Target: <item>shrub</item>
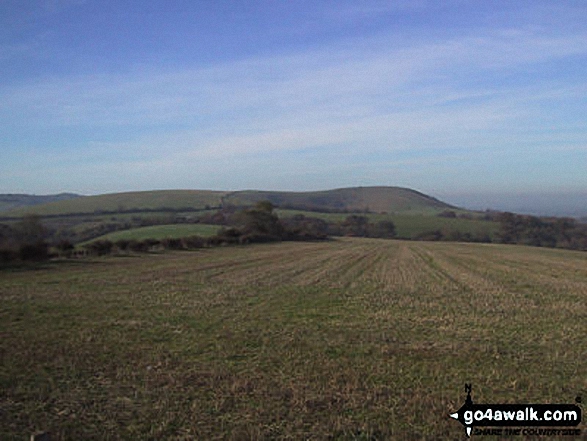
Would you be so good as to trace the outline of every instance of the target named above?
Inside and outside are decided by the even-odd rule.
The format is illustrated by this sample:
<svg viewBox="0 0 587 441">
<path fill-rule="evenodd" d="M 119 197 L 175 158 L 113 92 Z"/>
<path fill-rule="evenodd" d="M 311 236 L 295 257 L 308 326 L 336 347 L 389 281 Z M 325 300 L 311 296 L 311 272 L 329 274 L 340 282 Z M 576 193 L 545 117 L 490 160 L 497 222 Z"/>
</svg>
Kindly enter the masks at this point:
<svg viewBox="0 0 587 441">
<path fill-rule="evenodd" d="M 161 241 L 157 239 L 146 239 L 143 241 L 146 245 L 148 250 L 151 250 L 161 245 Z"/>
<path fill-rule="evenodd" d="M 364 216 L 350 215 L 344 221 L 341 225 L 346 236 L 367 237 L 368 222 L 368 218 Z"/>
<path fill-rule="evenodd" d="M 328 236 L 328 223 L 322 219 L 303 216 L 305 215 L 296 215 L 292 217 L 284 220 L 282 222 L 285 232 L 283 238 L 286 240 L 325 240 Z"/>
<path fill-rule="evenodd" d="M 166 238 L 161 241 L 161 245 L 166 249 L 177 250 L 181 250 L 186 248 L 182 239 L 176 238 Z"/>
<path fill-rule="evenodd" d="M 9 248 L 0 248 L 0 263 L 8 263 L 16 260 L 19 258 L 19 254 L 17 250 Z"/>
<path fill-rule="evenodd" d="M 450 210 L 446 210 L 439 213 L 437 215 L 438 217 L 449 218 L 456 218 L 457 216 L 455 211 Z"/>
<path fill-rule="evenodd" d="M 264 243 L 271 242 L 276 240 L 275 236 L 270 235 L 266 234 L 255 233 L 251 233 L 240 236 L 238 243 L 241 244 L 260 243 Z"/>
<path fill-rule="evenodd" d="M 414 238 L 415 240 L 430 241 L 437 241 L 442 240 L 443 236 L 444 236 L 441 230 L 433 230 L 429 231 L 423 232 L 419 234 Z"/>
<path fill-rule="evenodd" d="M 199 236 L 191 236 L 183 239 L 186 248 L 190 249 L 201 248 L 205 246 L 205 239 Z"/>
<path fill-rule="evenodd" d="M 69 258 L 72 254 L 74 249 L 74 245 L 68 240 L 67 239 L 63 239 L 59 241 L 59 242 L 56 246 L 57 249 L 59 253 L 59 255 Z"/>
<path fill-rule="evenodd" d="M 19 255 L 21 260 L 28 261 L 40 261 L 48 259 L 49 255 L 48 250 L 48 245 L 44 242 L 41 241 L 34 244 L 22 244 L 19 249 Z"/>
<path fill-rule="evenodd" d="M 395 224 L 391 221 L 387 220 L 383 220 L 373 224 L 368 224 L 368 236 L 378 238 L 395 238 L 396 234 Z"/>
<path fill-rule="evenodd" d="M 129 241 L 128 248 L 129 249 L 134 252 L 147 252 L 149 248 L 148 244 L 143 241 L 138 241 L 133 239 Z"/>
<path fill-rule="evenodd" d="M 91 254 L 99 256 L 110 254 L 113 248 L 114 244 L 109 240 L 100 240 L 87 244 L 84 248 Z"/>
<path fill-rule="evenodd" d="M 115 244 L 118 250 L 123 251 L 127 251 L 129 248 L 131 241 L 127 239 L 120 239 L 116 241 Z"/>
</svg>

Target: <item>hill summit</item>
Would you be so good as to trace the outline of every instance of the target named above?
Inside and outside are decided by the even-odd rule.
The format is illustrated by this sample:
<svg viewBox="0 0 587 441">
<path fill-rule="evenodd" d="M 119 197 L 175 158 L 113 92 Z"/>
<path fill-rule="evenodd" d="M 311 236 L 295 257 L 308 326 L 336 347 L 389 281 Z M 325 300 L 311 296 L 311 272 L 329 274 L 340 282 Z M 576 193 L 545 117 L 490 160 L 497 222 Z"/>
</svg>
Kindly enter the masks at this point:
<svg viewBox="0 0 587 441">
<path fill-rule="evenodd" d="M 270 200 L 276 207 L 315 211 L 334 211 L 391 213 L 398 212 L 423 212 L 450 209 L 454 207 L 430 196 L 408 188 L 379 186 L 375 187 L 359 187 L 345 188 L 323 191 L 301 192 L 251 191 L 242 191 L 229 194 L 222 199 L 225 204 L 244 205 L 250 205 L 262 200 Z"/>
</svg>

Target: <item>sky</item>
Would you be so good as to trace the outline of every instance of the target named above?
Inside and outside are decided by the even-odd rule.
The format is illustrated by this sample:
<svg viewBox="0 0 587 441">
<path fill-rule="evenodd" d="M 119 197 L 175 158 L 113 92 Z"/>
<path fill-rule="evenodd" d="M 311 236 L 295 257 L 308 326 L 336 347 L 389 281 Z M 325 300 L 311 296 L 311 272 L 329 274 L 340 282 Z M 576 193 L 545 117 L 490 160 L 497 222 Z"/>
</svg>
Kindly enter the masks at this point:
<svg viewBox="0 0 587 441">
<path fill-rule="evenodd" d="M 264 0 L 1 0 L 0 5 L 0 193 L 52 194 L 66 191 L 87 194 L 156 189 L 277 190 L 305 191 L 355 186 L 388 185 L 412 188 L 450 201 L 477 194 L 587 194 L 587 2 L 566 0 L 398 0 L 274 1 Z"/>
</svg>

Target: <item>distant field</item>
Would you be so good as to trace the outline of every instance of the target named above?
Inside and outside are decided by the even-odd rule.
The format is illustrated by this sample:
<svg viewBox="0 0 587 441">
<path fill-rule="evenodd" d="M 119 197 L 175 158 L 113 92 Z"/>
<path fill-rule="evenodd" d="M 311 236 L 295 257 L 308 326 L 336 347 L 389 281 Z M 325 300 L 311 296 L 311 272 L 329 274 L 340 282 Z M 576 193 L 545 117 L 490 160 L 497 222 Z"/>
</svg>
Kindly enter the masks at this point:
<svg viewBox="0 0 587 441">
<path fill-rule="evenodd" d="M 371 222 L 375 222 L 383 220 L 390 220 L 395 224 L 398 237 L 407 239 L 416 237 L 419 234 L 433 230 L 458 231 L 462 233 L 479 234 L 488 234 L 492 239 L 499 228 L 499 223 L 495 222 L 457 218 L 447 218 L 439 217 L 432 213 L 426 214 L 369 214 L 357 213 L 355 214 L 367 216 Z M 290 217 L 298 214 L 302 214 L 306 216 L 320 218 L 329 221 L 342 221 L 352 213 L 323 213 L 295 210 L 282 210 L 280 209 L 275 212 L 281 217 Z"/>
<path fill-rule="evenodd" d="M 465 439 L 462 426 L 447 416 L 464 404 L 464 382 L 473 383 L 473 399 L 480 403 L 573 403 L 576 396 L 587 397 L 587 377 L 585 325 L 587 318 L 587 253 L 514 246 L 418 242 L 360 239 L 344 239 L 323 243 L 288 243 L 49 263 L 35 269 L 0 270 L 0 399 L 2 439 L 24 440 L 35 430 L 50 430 L 57 439 L 345 439 Z"/>
<path fill-rule="evenodd" d="M 174 224 L 172 225 L 160 225 L 137 228 L 110 233 L 92 240 L 106 240 L 115 241 L 123 239 L 130 240 L 158 239 L 169 238 L 179 238 L 197 235 L 204 237 L 214 236 L 221 227 L 217 225 L 197 224 Z"/>
</svg>

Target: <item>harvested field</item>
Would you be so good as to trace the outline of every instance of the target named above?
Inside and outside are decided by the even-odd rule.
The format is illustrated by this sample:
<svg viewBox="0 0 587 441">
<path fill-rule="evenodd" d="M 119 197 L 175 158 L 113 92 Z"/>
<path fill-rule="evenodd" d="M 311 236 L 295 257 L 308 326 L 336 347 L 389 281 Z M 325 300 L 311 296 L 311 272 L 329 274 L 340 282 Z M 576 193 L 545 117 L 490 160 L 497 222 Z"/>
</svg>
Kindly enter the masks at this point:
<svg viewBox="0 0 587 441">
<path fill-rule="evenodd" d="M 0 426 L 3 439 L 25 439 L 36 430 L 49 430 L 58 439 L 464 439 L 463 426 L 447 417 L 464 402 L 464 383 L 473 383 L 473 400 L 482 403 L 573 403 L 576 396 L 587 397 L 587 337 L 587 253 L 513 246 L 355 239 L 343 239 L 324 243 L 287 243 L 62 262 L 0 271 Z"/>
</svg>

